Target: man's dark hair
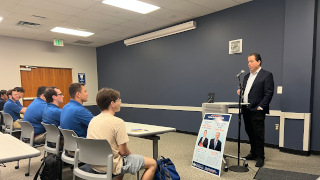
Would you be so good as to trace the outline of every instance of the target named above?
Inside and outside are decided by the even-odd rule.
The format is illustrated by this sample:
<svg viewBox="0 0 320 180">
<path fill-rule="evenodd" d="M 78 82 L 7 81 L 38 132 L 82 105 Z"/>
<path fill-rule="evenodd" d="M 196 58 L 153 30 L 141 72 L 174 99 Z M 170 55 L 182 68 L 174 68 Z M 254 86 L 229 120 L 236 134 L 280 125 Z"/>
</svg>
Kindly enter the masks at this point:
<svg viewBox="0 0 320 180">
<path fill-rule="evenodd" d="M 53 102 L 53 98 L 52 97 L 53 95 L 57 96 L 57 91 L 56 93 L 55 89 L 60 89 L 56 87 L 49 87 L 45 90 L 44 95 L 46 99 L 46 102 L 49 103 Z"/>
<path fill-rule="evenodd" d="M 71 98 L 74 99 L 75 99 L 76 94 L 77 92 L 81 92 L 82 88 L 83 85 L 84 87 L 84 83 L 72 83 L 69 87 L 69 93 Z"/>
<path fill-rule="evenodd" d="M 260 67 L 262 64 L 262 59 L 260 54 L 258 53 L 253 53 L 248 56 L 254 56 L 256 61 L 258 62 L 260 59 Z"/>
<path fill-rule="evenodd" d="M 4 95 L 8 92 L 5 90 L 1 90 L 0 92 L 0 96 L 3 95 Z"/>
<path fill-rule="evenodd" d="M 8 98 L 10 94 L 12 97 L 12 92 L 14 91 L 18 91 L 15 89 L 11 89 L 7 91 L 7 94 Z"/>
<path fill-rule="evenodd" d="M 38 89 L 37 93 L 37 97 L 39 97 L 43 94 L 44 94 L 45 91 L 47 87 L 45 86 L 40 86 Z"/>
<path fill-rule="evenodd" d="M 18 92 L 25 93 L 25 90 L 21 87 L 15 87 L 14 89 Z"/>
<path fill-rule="evenodd" d="M 108 109 L 112 101 L 116 102 L 115 101 L 120 98 L 120 92 L 113 89 L 107 88 L 103 88 L 99 90 L 96 97 L 96 101 L 97 105 L 101 111 L 106 110 Z"/>
</svg>

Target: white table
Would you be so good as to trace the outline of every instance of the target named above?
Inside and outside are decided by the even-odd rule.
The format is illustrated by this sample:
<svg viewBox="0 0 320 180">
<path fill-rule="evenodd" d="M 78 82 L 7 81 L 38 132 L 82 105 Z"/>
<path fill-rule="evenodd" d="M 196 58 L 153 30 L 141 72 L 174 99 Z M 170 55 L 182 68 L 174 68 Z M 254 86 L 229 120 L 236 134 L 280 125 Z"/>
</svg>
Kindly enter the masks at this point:
<svg viewBox="0 0 320 180">
<path fill-rule="evenodd" d="M 0 134 L 0 163 L 10 162 L 14 161 L 18 161 L 22 159 L 33 158 L 34 157 L 40 156 L 41 152 L 38 150 L 23 142 L 9 134 Z M 30 159 L 29 160 L 29 164 L 28 173 L 25 175 L 28 176 L 30 171 Z"/>
<path fill-rule="evenodd" d="M 153 157 L 156 161 L 158 157 L 158 140 L 160 140 L 160 137 L 156 135 L 161 134 L 168 132 L 175 132 L 176 130 L 175 128 L 169 127 L 159 126 L 144 124 L 128 122 L 125 122 L 127 132 L 129 136 L 138 137 L 148 139 L 153 141 Z"/>
</svg>

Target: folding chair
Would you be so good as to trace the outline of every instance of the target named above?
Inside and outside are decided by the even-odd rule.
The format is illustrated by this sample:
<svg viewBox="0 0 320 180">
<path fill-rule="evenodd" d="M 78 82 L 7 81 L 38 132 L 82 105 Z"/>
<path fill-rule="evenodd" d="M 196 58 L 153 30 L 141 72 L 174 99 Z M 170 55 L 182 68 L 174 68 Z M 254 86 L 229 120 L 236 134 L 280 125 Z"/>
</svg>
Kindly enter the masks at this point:
<svg viewBox="0 0 320 180">
<path fill-rule="evenodd" d="M 64 140 L 64 144 L 63 151 L 61 157 L 62 161 L 66 162 L 66 163 L 74 165 L 74 157 L 70 157 L 66 155 L 66 151 L 71 151 L 75 152 L 77 148 L 77 145 L 76 140 L 77 134 L 72 130 L 63 129 L 59 127 L 59 129 L 61 132 L 63 136 Z"/>
<path fill-rule="evenodd" d="M 41 124 L 43 125 L 46 130 L 47 134 L 46 133 L 45 148 L 44 158 L 47 152 L 55 154 L 59 156 L 60 140 L 60 132 L 58 128 L 55 125 L 51 124 L 46 124 L 42 122 Z M 56 147 L 52 147 L 48 146 L 48 142 L 56 145 L 54 146 Z"/>
<path fill-rule="evenodd" d="M 29 140 L 29 145 L 33 147 L 37 147 L 40 145 L 34 145 L 34 129 L 32 125 L 31 126 L 30 122 L 24 121 L 20 121 L 22 122 L 19 122 L 21 126 L 21 133 L 20 140 L 24 142 L 27 140 Z M 30 168 L 31 158 L 29 158 L 28 173 L 25 174 L 25 176 L 29 176 L 30 172 Z M 16 167 L 14 168 L 18 169 L 19 167 L 19 160 L 18 163 Z"/>
<path fill-rule="evenodd" d="M 112 180 L 112 178 L 117 177 L 112 175 L 113 163 L 113 153 L 110 145 L 108 141 L 107 140 L 95 139 L 88 139 L 80 137 L 75 137 L 76 139 L 77 145 L 77 149 L 75 155 L 75 161 L 73 173 L 74 175 L 73 179 L 75 179 L 75 176 L 79 177 L 83 179 L 94 180 L 101 180 L 99 179 L 108 180 Z M 92 168 L 91 171 L 85 171 L 79 168 L 78 165 L 79 161 L 87 164 L 94 165 L 107 166 L 107 171 L 108 173 L 101 174 L 92 172 Z"/>
<path fill-rule="evenodd" d="M 7 113 L 3 113 L 2 116 L 3 114 L 4 124 L 4 133 L 8 133 L 12 135 L 13 132 L 19 132 L 22 130 L 20 129 L 14 129 L 13 126 L 13 119 L 11 115 Z"/>
</svg>

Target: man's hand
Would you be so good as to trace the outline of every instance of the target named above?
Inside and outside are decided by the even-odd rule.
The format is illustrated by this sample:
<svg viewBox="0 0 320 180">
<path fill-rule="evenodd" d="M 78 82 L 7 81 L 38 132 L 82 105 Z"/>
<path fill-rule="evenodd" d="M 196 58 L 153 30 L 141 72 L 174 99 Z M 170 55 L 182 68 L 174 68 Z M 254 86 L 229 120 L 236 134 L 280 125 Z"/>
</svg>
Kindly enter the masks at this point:
<svg viewBox="0 0 320 180">
<path fill-rule="evenodd" d="M 240 95 L 240 89 L 238 89 L 237 92 L 238 95 Z"/>
</svg>

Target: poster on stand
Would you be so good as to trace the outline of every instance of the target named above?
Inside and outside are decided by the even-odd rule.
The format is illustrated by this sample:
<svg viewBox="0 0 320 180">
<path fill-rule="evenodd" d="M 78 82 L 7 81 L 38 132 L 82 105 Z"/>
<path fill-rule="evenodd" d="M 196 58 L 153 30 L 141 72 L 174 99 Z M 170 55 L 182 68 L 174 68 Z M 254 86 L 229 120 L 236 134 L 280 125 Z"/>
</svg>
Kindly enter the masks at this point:
<svg viewBox="0 0 320 180">
<path fill-rule="evenodd" d="M 221 175 L 221 168 L 224 149 L 227 134 L 230 120 L 232 115 L 228 114 L 206 113 L 202 121 L 195 146 L 192 163 L 192 166 L 203 171 L 219 176 Z"/>
</svg>

